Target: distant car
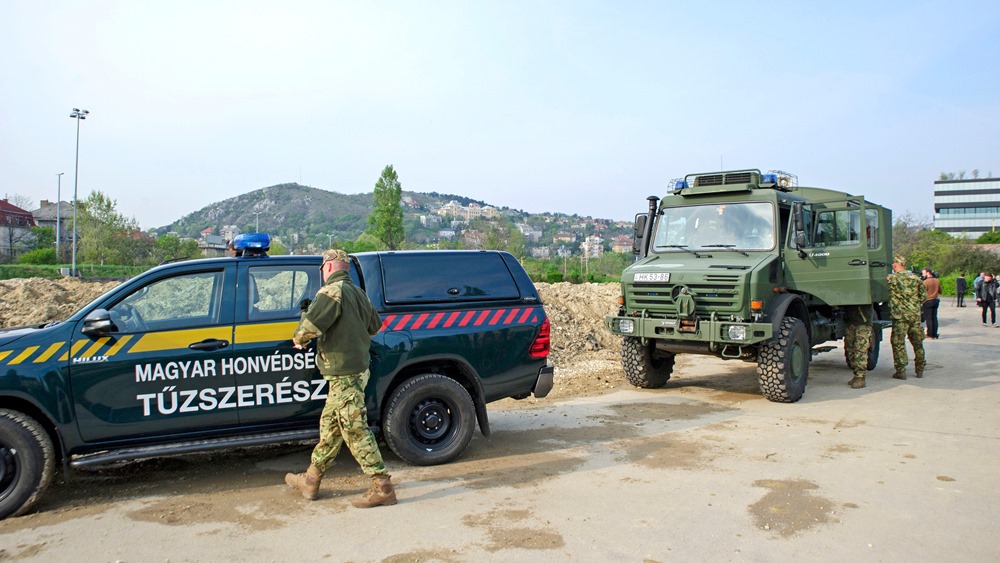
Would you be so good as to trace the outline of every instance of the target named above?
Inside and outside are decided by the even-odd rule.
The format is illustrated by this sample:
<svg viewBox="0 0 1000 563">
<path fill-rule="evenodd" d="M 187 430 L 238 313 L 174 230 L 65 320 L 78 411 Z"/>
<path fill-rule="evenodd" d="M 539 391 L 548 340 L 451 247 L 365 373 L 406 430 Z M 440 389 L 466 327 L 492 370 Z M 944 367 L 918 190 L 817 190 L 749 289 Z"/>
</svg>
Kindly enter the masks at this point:
<svg viewBox="0 0 1000 563">
<path fill-rule="evenodd" d="M 196 260 L 161 265 L 109 291 L 64 321 L 0 331 L 0 518 L 25 512 L 51 481 L 57 462 L 69 469 L 114 461 L 315 438 L 328 386 L 315 368 L 315 345 L 301 352 L 292 347 L 291 337 L 299 320 L 301 300 L 313 297 L 322 284 L 319 256 L 256 256 Z M 383 319 L 382 329 L 371 341 L 372 366 L 366 397 L 369 422 L 398 456 L 410 463 L 427 466 L 457 459 L 469 444 L 477 421 L 483 435 L 490 435 L 486 404 L 504 398 L 544 397 L 553 386 L 553 367 L 548 364 L 549 323 L 537 291 L 517 260 L 509 253 L 489 251 L 362 252 L 351 256 L 351 279 L 367 292 Z"/>
</svg>

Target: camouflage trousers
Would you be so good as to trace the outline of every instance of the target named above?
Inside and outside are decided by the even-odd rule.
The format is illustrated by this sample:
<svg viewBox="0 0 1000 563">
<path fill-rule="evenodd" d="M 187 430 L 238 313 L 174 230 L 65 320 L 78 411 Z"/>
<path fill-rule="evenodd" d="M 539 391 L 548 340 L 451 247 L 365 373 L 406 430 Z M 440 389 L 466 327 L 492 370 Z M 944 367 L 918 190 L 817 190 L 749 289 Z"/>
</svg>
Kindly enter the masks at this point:
<svg viewBox="0 0 1000 563">
<path fill-rule="evenodd" d="M 849 364 L 853 371 L 856 377 L 865 377 L 867 370 L 868 356 L 868 352 L 873 331 L 871 325 L 865 324 L 848 324 L 846 328 L 845 337 L 845 349 Z"/>
<path fill-rule="evenodd" d="M 374 436 L 367 426 L 366 408 L 364 402 L 364 388 L 369 378 L 369 371 L 365 370 L 359 374 L 329 378 L 328 396 L 320 420 L 320 435 L 319 442 L 312 452 L 311 463 L 323 474 L 332 464 L 345 442 L 366 475 L 374 475 L 387 473 L 380 451 Z"/>
<path fill-rule="evenodd" d="M 914 350 L 914 366 L 916 370 L 922 372 L 925 366 L 925 356 L 923 347 L 924 333 L 919 319 L 911 321 L 892 319 L 891 345 L 896 372 L 903 372 L 908 362 L 906 346 L 906 339 L 908 338 Z"/>
</svg>

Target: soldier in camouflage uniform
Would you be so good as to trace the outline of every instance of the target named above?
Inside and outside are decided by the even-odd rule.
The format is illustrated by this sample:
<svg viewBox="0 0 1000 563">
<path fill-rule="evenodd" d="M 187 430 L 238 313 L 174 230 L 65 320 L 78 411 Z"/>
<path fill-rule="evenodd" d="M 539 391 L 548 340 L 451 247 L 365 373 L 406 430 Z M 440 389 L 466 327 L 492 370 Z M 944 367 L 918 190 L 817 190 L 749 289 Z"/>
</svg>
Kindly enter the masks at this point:
<svg viewBox="0 0 1000 563">
<path fill-rule="evenodd" d="M 891 342 L 895 368 L 894 379 L 906 380 L 905 368 L 908 362 L 905 340 L 908 338 L 914 349 L 914 365 L 916 377 L 922 377 L 925 364 L 924 350 L 922 344 L 924 335 L 921 323 L 921 306 L 927 298 L 927 289 L 917 276 L 905 269 L 905 258 L 895 257 L 893 265 L 894 273 L 888 277 L 890 294 L 890 312 L 892 320 Z"/>
<path fill-rule="evenodd" d="M 849 384 L 852 388 L 857 389 L 864 388 L 867 369 L 869 347 L 872 336 L 871 307 L 867 306 L 844 306 L 846 327 L 845 338 L 845 349 L 849 364 L 855 374 Z"/>
<path fill-rule="evenodd" d="M 345 251 L 332 249 L 325 251 L 321 268 L 324 284 L 303 314 L 293 338 L 294 347 L 302 350 L 310 340 L 317 338 L 317 363 L 320 372 L 329 383 L 327 399 L 320 420 L 320 439 L 311 456 L 311 464 L 304 474 L 286 474 L 286 483 L 310 500 L 315 499 L 324 473 L 333 462 L 345 442 L 365 473 L 373 478 L 371 488 L 361 497 L 351 501 L 354 506 L 361 508 L 395 504 L 397 499 L 376 441 L 367 424 L 364 389 L 369 377 L 371 336 L 380 331 L 382 320 L 364 291 L 353 285 L 349 275 L 349 259 Z"/>
</svg>

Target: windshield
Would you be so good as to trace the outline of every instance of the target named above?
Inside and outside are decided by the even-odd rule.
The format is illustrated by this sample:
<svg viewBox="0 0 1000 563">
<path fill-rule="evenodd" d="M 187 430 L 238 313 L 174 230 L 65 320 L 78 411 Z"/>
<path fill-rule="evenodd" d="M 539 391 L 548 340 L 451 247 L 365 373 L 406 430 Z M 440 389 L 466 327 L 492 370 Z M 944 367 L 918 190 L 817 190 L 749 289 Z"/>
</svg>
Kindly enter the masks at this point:
<svg viewBox="0 0 1000 563">
<path fill-rule="evenodd" d="M 740 250 L 769 250 L 774 247 L 775 235 L 773 205 L 768 202 L 750 202 L 746 203 L 728 203 L 665 208 L 661 213 L 653 242 L 654 250 L 662 252 L 676 252 L 732 248 Z"/>
</svg>

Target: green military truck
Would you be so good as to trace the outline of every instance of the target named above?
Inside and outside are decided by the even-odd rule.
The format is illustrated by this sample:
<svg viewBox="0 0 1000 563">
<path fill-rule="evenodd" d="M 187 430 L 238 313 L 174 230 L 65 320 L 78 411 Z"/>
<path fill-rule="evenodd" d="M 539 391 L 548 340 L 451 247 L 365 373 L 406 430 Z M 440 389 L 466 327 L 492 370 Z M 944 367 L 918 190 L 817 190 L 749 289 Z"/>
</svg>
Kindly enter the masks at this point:
<svg viewBox="0 0 1000 563">
<path fill-rule="evenodd" d="M 761 392 L 772 402 L 796 402 L 804 394 L 811 355 L 836 348 L 822 345 L 845 337 L 845 306 L 871 307 L 874 328 L 867 369 L 875 368 L 883 329 L 889 325 L 887 277 L 891 269 L 892 227 L 891 211 L 859 196 L 828 189 L 799 186 L 795 175 L 753 169 L 688 175 L 672 183 L 665 198 L 649 197 L 649 211 L 636 216 L 633 250 L 639 259 L 622 272 L 618 314 L 606 317 L 607 328 L 622 338 L 622 363 L 627 381 L 640 388 L 659 388 L 671 377 L 677 354 L 690 353 L 755 362 Z"/>
</svg>

